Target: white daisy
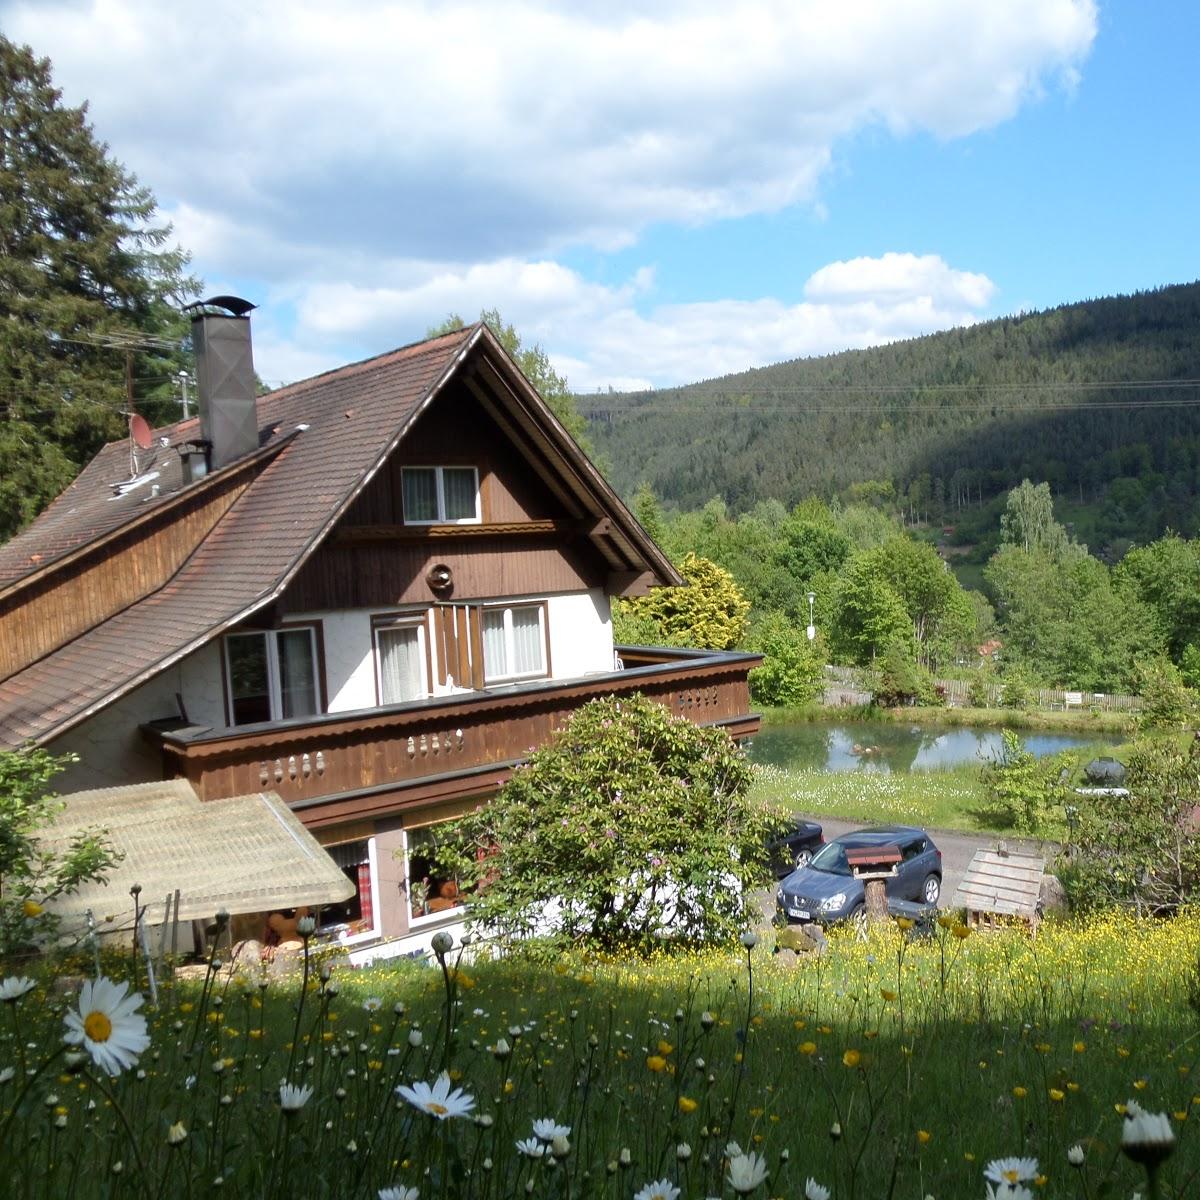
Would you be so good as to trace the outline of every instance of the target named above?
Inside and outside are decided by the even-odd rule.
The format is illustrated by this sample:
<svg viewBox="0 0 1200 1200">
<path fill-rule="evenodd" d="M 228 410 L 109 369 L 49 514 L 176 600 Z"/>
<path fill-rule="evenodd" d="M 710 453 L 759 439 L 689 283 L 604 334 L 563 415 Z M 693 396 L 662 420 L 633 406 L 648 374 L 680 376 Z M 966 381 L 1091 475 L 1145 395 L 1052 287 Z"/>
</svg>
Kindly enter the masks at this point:
<svg viewBox="0 0 1200 1200">
<path fill-rule="evenodd" d="M 378 1200 L 418 1200 L 419 1190 L 414 1187 L 395 1186 L 382 1188 L 378 1192 Z"/>
<path fill-rule="evenodd" d="M 740 1195 L 746 1195 L 757 1189 L 767 1177 L 766 1159 L 753 1151 L 749 1153 L 735 1156 L 729 1162 L 728 1180 L 734 1191 Z"/>
<path fill-rule="evenodd" d="M 123 982 L 118 984 L 102 976 L 93 981 L 86 981 L 80 991 L 78 1011 L 69 1009 L 64 1018 L 67 1029 L 63 1039 L 70 1044 L 83 1046 L 98 1066 L 115 1076 L 123 1070 L 136 1064 L 138 1057 L 150 1044 L 145 1018 L 136 1011 L 144 1003 L 141 994 L 127 995 L 128 985 Z"/>
<path fill-rule="evenodd" d="M 369 1013 L 374 1013 L 380 1010 L 382 1006 L 382 1000 L 376 996 L 368 996 L 362 1002 L 362 1006 L 365 1011 Z"/>
<path fill-rule="evenodd" d="M 518 1152 L 526 1157 L 535 1158 L 543 1158 L 546 1153 L 546 1144 L 536 1138 L 518 1139 L 515 1144 Z"/>
<path fill-rule="evenodd" d="M 541 1118 L 533 1120 L 533 1133 L 540 1139 L 546 1142 L 552 1141 L 556 1137 L 568 1137 L 571 1131 L 571 1126 L 558 1125 L 552 1118 Z"/>
<path fill-rule="evenodd" d="M 468 1116 L 475 1105 L 475 1100 L 460 1088 L 451 1089 L 451 1081 L 447 1072 L 443 1071 L 432 1086 L 420 1080 L 411 1086 L 400 1085 L 395 1089 L 397 1094 L 415 1107 L 440 1120 Z"/>
<path fill-rule="evenodd" d="M 279 1089 L 279 1097 L 281 1110 L 286 1113 L 294 1113 L 300 1111 L 312 1096 L 314 1089 L 309 1085 L 298 1086 L 282 1080 Z"/>
<path fill-rule="evenodd" d="M 646 1183 L 634 1196 L 633 1200 L 677 1200 L 681 1190 L 666 1179 Z"/>
<path fill-rule="evenodd" d="M 14 1002 L 36 987 L 34 981 L 26 977 L 14 977 L 7 977 L 0 982 L 0 1002 L 10 1003 Z"/>
<path fill-rule="evenodd" d="M 807 1181 L 805 1187 L 805 1196 L 806 1200 L 830 1200 L 830 1190 L 816 1182 L 811 1176 Z"/>
<path fill-rule="evenodd" d="M 1152 1113 L 1142 1108 L 1134 1101 L 1127 1102 L 1121 1145 L 1123 1152 L 1134 1161 L 1151 1167 L 1170 1156 L 1175 1147 L 1175 1135 L 1166 1113 Z"/>
<path fill-rule="evenodd" d="M 1013 1156 L 990 1161 L 983 1172 L 985 1179 L 995 1183 L 1006 1183 L 1012 1185 L 1029 1182 L 1035 1179 L 1038 1173 L 1038 1163 L 1036 1158 Z"/>
<path fill-rule="evenodd" d="M 991 1183 L 986 1183 L 986 1200 L 1034 1200 L 1032 1191 L 1023 1185 L 1000 1182 L 994 1189 Z M 1137 1200 L 1137 1196 L 1135 1192 L 1135 1200 Z"/>
</svg>

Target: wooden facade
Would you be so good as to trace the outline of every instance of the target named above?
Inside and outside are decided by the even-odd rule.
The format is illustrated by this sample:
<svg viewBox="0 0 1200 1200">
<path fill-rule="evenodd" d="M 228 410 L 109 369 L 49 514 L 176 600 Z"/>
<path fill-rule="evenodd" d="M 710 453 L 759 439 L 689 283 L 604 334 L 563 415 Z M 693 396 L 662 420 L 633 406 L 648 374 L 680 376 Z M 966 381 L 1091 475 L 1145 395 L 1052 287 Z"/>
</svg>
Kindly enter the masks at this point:
<svg viewBox="0 0 1200 1200">
<path fill-rule="evenodd" d="M 165 774 L 186 777 L 201 798 L 243 794 L 264 790 L 276 790 L 311 828 L 338 825 L 432 803 L 490 794 L 533 749 L 547 741 L 577 707 L 596 697 L 640 693 L 698 724 L 723 726 L 736 738 L 756 733 L 759 719 L 749 711 L 747 673 L 760 659 L 749 654 L 640 650 L 626 653 L 640 664 L 572 683 L 541 683 L 488 692 L 478 692 L 352 713 L 341 713 L 239 729 L 146 729 L 146 734 L 162 745 Z"/>
<path fill-rule="evenodd" d="M 124 527 L 120 532 L 15 587 L 0 600 L 0 679 L 7 677 L 164 586 L 243 493 L 260 464 L 256 461 L 222 476 L 168 508 L 156 511 L 146 522 Z"/>
</svg>

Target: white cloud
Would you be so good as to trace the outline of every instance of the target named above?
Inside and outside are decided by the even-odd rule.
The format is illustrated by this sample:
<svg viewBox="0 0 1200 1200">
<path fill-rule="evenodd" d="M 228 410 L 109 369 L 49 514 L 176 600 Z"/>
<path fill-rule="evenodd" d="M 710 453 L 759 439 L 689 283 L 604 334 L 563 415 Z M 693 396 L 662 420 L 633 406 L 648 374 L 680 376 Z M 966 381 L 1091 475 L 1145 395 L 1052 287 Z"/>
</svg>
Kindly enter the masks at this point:
<svg viewBox="0 0 1200 1200">
<path fill-rule="evenodd" d="M 296 0 L 286 6 L 231 0 L 188 6 L 152 0 L 8 0 L 4 32 L 52 58 L 56 82 L 71 103 L 89 99 L 96 130 L 156 194 L 212 291 L 241 288 L 263 305 L 256 317 L 257 365 L 267 380 L 290 379 L 411 340 L 452 310 L 468 318 L 496 305 L 527 339 L 541 342 L 579 390 L 683 382 L 794 356 L 872 344 L 978 319 L 994 290 L 991 281 L 929 255 L 895 254 L 828 264 L 810 278 L 801 304 L 768 298 L 654 306 L 655 270 L 646 264 L 617 284 L 594 282 L 556 260 L 565 247 L 629 247 L 653 223 L 695 225 L 804 204 L 821 217 L 820 182 L 845 140 L 873 128 L 953 139 L 998 124 L 1048 87 L 1072 88 L 1097 32 L 1095 0 L 913 0 L 688 0 L 560 4 L 547 0 L 358 0 L 353 6 Z"/>
<path fill-rule="evenodd" d="M 540 341 L 575 390 L 582 392 L 611 386 L 620 390 L 690 382 L 791 358 L 869 346 L 973 322 L 979 318 L 994 288 L 987 276 L 955 270 L 935 256 L 890 253 L 877 258 L 830 264 L 809 278 L 804 302 L 790 304 L 771 298 L 662 305 L 640 312 L 651 275 L 642 268 L 626 283 L 612 287 L 601 286 L 556 263 L 501 260 L 460 271 L 450 268 L 426 270 L 410 287 L 366 288 L 347 284 L 301 291 L 295 298 L 298 325 L 292 339 L 274 336 L 268 345 L 256 332 L 256 360 L 265 379 L 298 378 L 297 368 L 318 361 L 322 367 L 337 365 L 340 340 L 351 337 L 387 347 L 402 343 L 425 314 L 456 311 L 470 320 L 484 307 L 496 304 L 528 342 Z"/>
<path fill-rule="evenodd" d="M 887 253 L 878 258 L 863 257 L 829 264 L 813 274 L 805 285 L 805 295 L 812 300 L 842 302 L 874 298 L 920 294 L 941 305 L 956 305 L 976 309 L 983 307 L 990 301 L 995 289 L 990 279 L 984 275 L 952 269 L 937 255 L 916 256 L 908 253 Z"/>
<path fill-rule="evenodd" d="M 996 124 L 1048 85 L 1068 86 L 1096 36 L 1095 0 L 920 0 L 841 0 L 825 3 L 767 0 L 557 5 L 546 0 L 464 0 L 433 5 L 415 0 L 362 0 L 350 6 L 303 0 L 285 6 L 218 0 L 193 7 L 150 0 L 18 0 L 7 7 L 6 31 L 53 58 L 57 82 L 72 100 L 91 99 L 93 118 L 116 152 L 173 208 L 185 204 L 206 221 L 237 226 L 209 271 L 298 274 L 310 247 L 354 255 L 482 262 L 509 254 L 538 258 L 566 244 L 625 245 L 652 221 L 698 223 L 810 202 L 839 141 L 871 125 L 953 138 Z"/>
</svg>

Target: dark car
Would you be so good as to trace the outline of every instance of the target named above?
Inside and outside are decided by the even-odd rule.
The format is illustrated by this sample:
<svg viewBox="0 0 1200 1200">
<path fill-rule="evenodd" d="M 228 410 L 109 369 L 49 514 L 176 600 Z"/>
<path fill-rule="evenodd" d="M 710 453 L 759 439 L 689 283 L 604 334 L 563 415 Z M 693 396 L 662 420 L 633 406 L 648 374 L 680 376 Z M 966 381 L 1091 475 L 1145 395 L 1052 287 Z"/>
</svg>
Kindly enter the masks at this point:
<svg viewBox="0 0 1200 1200">
<path fill-rule="evenodd" d="M 817 921 L 826 924 L 855 918 L 865 911 L 865 884 L 854 877 L 847 860 L 847 850 L 896 845 L 902 855 L 895 874 L 884 882 L 889 902 L 914 902 L 932 907 L 936 906 L 940 897 L 942 874 L 942 855 L 926 832 L 914 827 L 898 826 L 877 826 L 842 835 L 823 845 L 807 864 L 783 878 L 777 893 L 777 914 L 790 923 Z"/>
<path fill-rule="evenodd" d="M 779 836 L 768 842 L 767 847 L 770 857 L 769 861 L 774 876 L 778 879 L 807 864 L 813 855 L 825 842 L 821 825 L 795 814 L 789 820 L 789 824 Z"/>
</svg>

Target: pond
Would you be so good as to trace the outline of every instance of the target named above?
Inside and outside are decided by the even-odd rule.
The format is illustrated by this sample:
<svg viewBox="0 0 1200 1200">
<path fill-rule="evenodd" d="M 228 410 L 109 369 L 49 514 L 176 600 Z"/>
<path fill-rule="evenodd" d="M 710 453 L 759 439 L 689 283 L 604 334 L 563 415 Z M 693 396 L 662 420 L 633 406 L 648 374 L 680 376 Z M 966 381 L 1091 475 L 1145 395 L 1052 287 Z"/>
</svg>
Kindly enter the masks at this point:
<svg viewBox="0 0 1200 1200">
<path fill-rule="evenodd" d="M 920 727 L 899 722 L 867 722 L 840 725 L 820 723 L 767 724 L 755 737 L 749 755 L 754 762 L 798 770 L 905 772 L 978 764 L 997 757 L 1002 748 L 1001 730 L 989 729 Z M 1039 757 L 1078 748 L 1117 744 L 1122 739 L 1096 734 L 1081 736 L 1050 732 L 1022 732 L 1025 747 Z"/>
</svg>

